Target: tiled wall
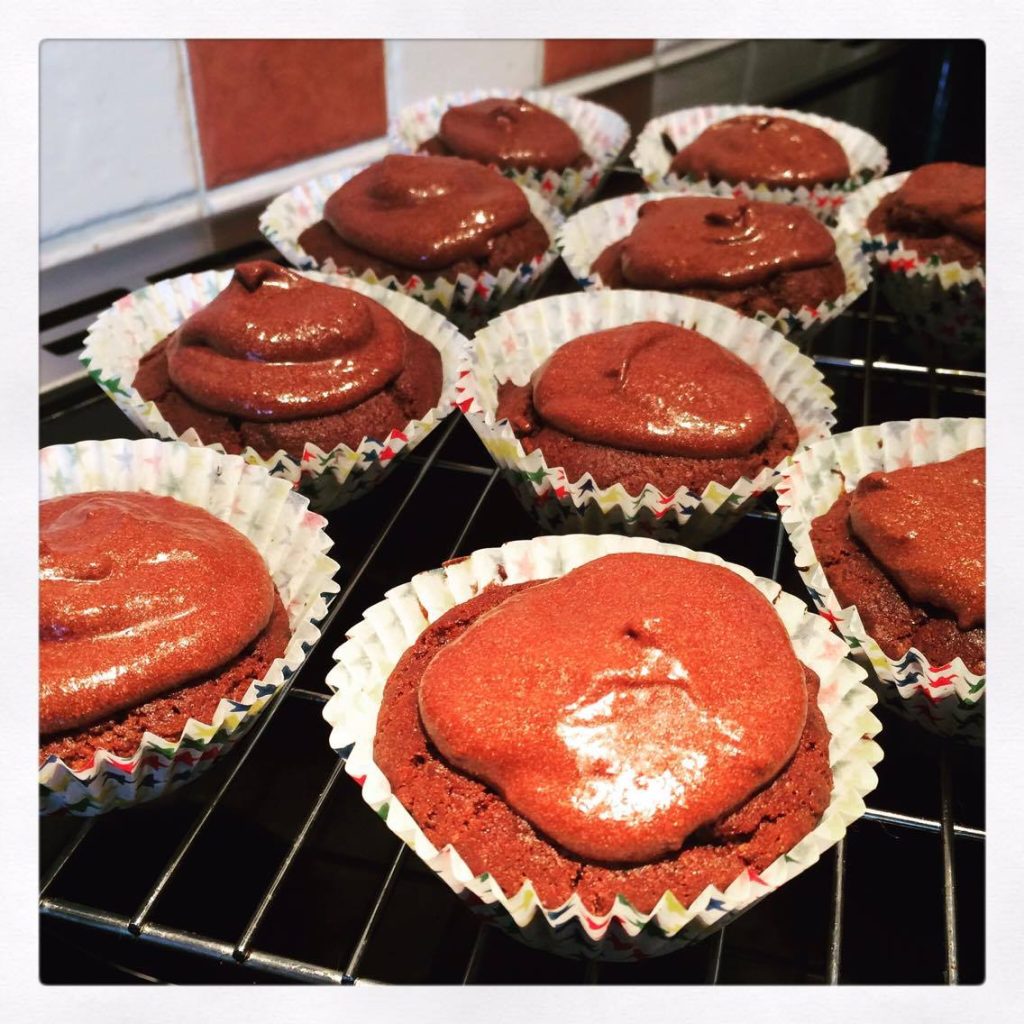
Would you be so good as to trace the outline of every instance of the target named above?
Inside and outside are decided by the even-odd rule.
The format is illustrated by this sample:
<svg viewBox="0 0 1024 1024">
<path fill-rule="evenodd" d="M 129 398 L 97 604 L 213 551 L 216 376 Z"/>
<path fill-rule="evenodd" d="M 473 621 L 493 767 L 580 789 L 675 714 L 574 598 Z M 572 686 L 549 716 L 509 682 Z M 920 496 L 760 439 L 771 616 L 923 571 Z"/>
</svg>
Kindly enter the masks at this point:
<svg viewBox="0 0 1024 1024">
<path fill-rule="evenodd" d="M 70 41 L 50 40 L 41 45 L 41 233 L 44 266 L 269 194 L 314 172 L 376 157 L 388 119 L 409 102 L 442 91 L 479 86 L 524 88 L 550 82 L 569 89 L 576 77 L 622 66 L 644 58 L 649 62 L 692 45 L 673 40 L 627 40 L 466 40 L 444 41 L 316 40 Z"/>
</svg>

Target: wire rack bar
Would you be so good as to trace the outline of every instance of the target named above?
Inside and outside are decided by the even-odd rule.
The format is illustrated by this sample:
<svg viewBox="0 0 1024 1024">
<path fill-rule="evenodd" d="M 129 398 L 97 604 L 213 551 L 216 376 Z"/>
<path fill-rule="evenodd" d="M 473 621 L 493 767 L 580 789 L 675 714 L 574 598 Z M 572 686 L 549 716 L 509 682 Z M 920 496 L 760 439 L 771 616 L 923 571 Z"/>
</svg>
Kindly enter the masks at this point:
<svg viewBox="0 0 1024 1024">
<path fill-rule="evenodd" d="M 957 946 L 956 897 L 953 813 L 952 806 L 952 774 L 947 750 L 943 750 L 940 764 L 943 873 L 943 882 L 946 954 L 946 984 L 955 985 L 959 983 L 959 970 Z"/>
<path fill-rule="evenodd" d="M 838 985 L 840 978 L 843 906 L 845 875 L 845 836 L 836 844 L 833 877 L 833 891 L 827 967 L 827 980 L 830 985 Z"/>
</svg>

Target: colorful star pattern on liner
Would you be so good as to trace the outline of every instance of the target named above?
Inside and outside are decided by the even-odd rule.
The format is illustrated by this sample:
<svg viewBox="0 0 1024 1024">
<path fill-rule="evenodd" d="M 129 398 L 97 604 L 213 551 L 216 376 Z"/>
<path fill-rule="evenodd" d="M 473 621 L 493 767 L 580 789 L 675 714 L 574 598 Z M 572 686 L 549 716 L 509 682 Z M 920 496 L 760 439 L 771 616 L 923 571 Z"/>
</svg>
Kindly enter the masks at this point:
<svg viewBox="0 0 1024 1024">
<path fill-rule="evenodd" d="M 918 720 L 933 730 L 973 744 L 983 739 L 985 675 L 972 673 L 959 658 L 950 664 L 931 665 L 926 655 L 912 647 L 898 659 L 889 658 L 867 631 L 855 606 L 843 608 L 831 588 L 810 541 L 810 522 L 830 508 L 844 488 L 852 489 L 863 475 L 876 470 L 936 462 L 984 444 L 984 420 L 946 418 L 894 422 L 861 428 L 818 443 L 797 454 L 783 473 L 783 484 L 778 493 L 779 510 L 795 553 L 795 562 L 821 619 L 828 621 L 851 650 L 865 654 L 874 669 L 887 705 L 902 715 Z"/>
<path fill-rule="evenodd" d="M 43 498 L 94 490 L 145 490 L 201 506 L 247 535 L 274 568 L 273 579 L 280 593 L 288 595 L 287 609 L 293 636 L 283 657 L 274 663 L 263 680 L 254 680 L 241 700 L 221 700 L 210 724 L 189 719 L 180 736 L 160 737 L 147 732 L 132 757 L 115 756 L 108 751 L 98 751 L 90 767 L 74 772 L 58 758 L 48 758 L 39 771 L 41 814 L 65 811 L 80 815 L 93 815 L 154 798 L 194 778 L 244 734 L 299 665 L 319 637 L 318 625 L 339 588 L 333 578 L 339 566 L 325 555 L 331 542 L 323 530 L 324 518 L 308 512 L 306 500 L 294 493 L 287 483 L 256 467 L 244 465 L 240 458 L 183 444 L 150 439 L 139 441 L 118 440 L 49 447 L 39 453 Z M 225 486 L 211 490 L 206 484 L 216 469 Z"/>
<path fill-rule="evenodd" d="M 729 566 L 758 588 L 776 608 L 790 636 L 798 657 L 820 677 L 819 703 L 832 735 L 829 754 L 835 780 L 831 803 L 815 829 L 765 868 L 744 870 L 722 891 L 710 886 L 687 906 L 667 890 L 650 913 L 643 913 L 619 894 L 607 915 L 592 914 L 577 896 L 558 906 L 546 907 L 528 878 L 516 892 L 505 892 L 486 869 L 476 874 L 467 867 L 456 846 L 435 847 L 391 791 L 389 783 L 372 759 L 372 747 L 381 692 L 392 667 L 413 639 L 407 624 L 436 619 L 455 603 L 466 600 L 494 582 L 556 577 L 589 560 L 614 551 L 645 551 L 726 565 L 717 557 L 634 537 L 544 537 L 477 552 L 469 559 L 425 573 L 391 591 L 339 650 L 326 683 L 334 693 L 323 714 L 332 728 L 332 743 L 346 760 L 345 770 L 361 788 L 362 799 L 472 911 L 522 942 L 568 956 L 632 961 L 673 951 L 709 935 L 817 861 L 864 810 L 863 797 L 876 784 L 872 767 L 882 755 L 872 739 L 881 726 L 870 710 L 877 698 L 864 683 L 865 674 L 823 622 L 808 612 L 802 600 L 783 592 L 775 581 L 754 578 L 745 568 Z M 370 651 L 388 651 L 387 658 L 371 657 Z"/>
</svg>

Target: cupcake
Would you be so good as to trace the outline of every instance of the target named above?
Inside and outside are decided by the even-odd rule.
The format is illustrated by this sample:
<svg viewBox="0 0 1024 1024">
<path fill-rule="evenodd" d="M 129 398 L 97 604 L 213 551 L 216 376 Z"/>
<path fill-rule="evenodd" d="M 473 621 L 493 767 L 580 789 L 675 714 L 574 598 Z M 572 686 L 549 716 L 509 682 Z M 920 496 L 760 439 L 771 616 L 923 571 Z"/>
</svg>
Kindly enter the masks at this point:
<svg viewBox="0 0 1024 1024">
<path fill-rule="evenodd" d="M 515 302 L 526 288 L 533 285 L 552 260 L 551 243 L 557 215 L 541 198 L 475 162 L 454 157 L 389 155 L 378 163 L 296 189 L 274 201 L 261 218 L 261 230 L 296 266 L 320 266 L 393 287 L 448 312 L 478 316 L 506 302 Z"/>
<path fill-rule="evenodd" d="M 985 170 L 981 167 L 949 162 L 925 165 L 912 172 L 883 178 L 855 194 L 842 216 L 841 226 L 856 237 L 863 249 L 877 264 L 880 283 L 887 300 L 915 329 L 943 344 L 946 355 L 965 360 L 981 353 L 984 341 L 985 276 Z"/>
<path fill-rule="evenodd" d="M 451 410 L 451 389 L 464 340 L 453 326 L 415 301 L 353 280 L 297 272 L 265 261 L 240 264 L 232 274 L 211 272 L 160 283 L 119 301 L 92 326 L 82 358 L 93 377 L 142 429 L 160 436 L 213 445 L 256 462 L 300 485 L 322 509 L 336 506 L 374 485 L 397 454 L 414 446 Z"/>
<path fill-rule="evenodd" d="M 751 198 L 804 206 L 826 221 L 833 221 L 847 194 L 884 172 L 889 162 L 885 148 L 868 134 L 852 126 L 813 114 L 767 107 L 718 105 L 685 109 L 653 119 L 642 129 L 631 157 L 650 187 L 659 191 L 678 191 Z"/>
<path fill-rule="evenodd" d="M 457 156 L 488 164 L 518 183 L 536 191 L 556 207 L 566 212 L 590 199 L 624 147 L 631 133 L 628 124 L 620 115 L 596 103 L 544 90 L 517 93 L 501 90 L 475 90 L 432 97 L 402 109 L 389 131 L 389 140 L 393 151 Z"/>
<path fill-rule="evenodd" d="M 40 770 L 41 810 L 93 814 L 156 797 L 195 777 L 248 729 L 319 637 L 316 627 L 337 587 L 322 521 L 286 483 L 235 457 L 172 443 L 149 440 L 94 442 L 48 448 L 40 453 L 42 500 L 40 506 Z"/>
<path fill-rule="evenodd" d="M 797 563 L 820 610 L 855 648 L 864 649 L 894 706 L 947 733 L 977 739 L 982 730 L 981 705 L 985 681 L 985 474 L 982 421 L 947 419 L 891 423 L 863 428 L 811 447 L 787 468 L 779 488 L 779 507 L 797 553 Z"/>
<path fill-rule="evenodd" d="M 545 538 L 480 552 L 391 592 L 341 649 L 328 682 L 337 692 L 325 709 L 335 748 L 348 753 L 347 771 L 363 780 L 363 796 L 450 886 L 519 938 L 564 955 L 626 959 L 669 952 L 712 932 L 817 858 L 863 809 L 862 797 L 873 785 L 878 723 L 868 711 L 874 699 L 840 642 L 777 585 L 718 559 L 648 541 L 607 538 Z M 365 643 L 390 652 L 386 662 L 366 658 Z M 565 616 L 565 608 L 587 606 L 587 616 Z"/>
<path fill-rule="evenodd" d="M 723 304 L 789 335 L 806 336 L 837 315 L 865 291 L 869 278 L 866 261 L 856 245 L 842 235 L 833 233 L 803 208 L 749 200 L 700 196 L 673 197 L 632 195 L 598 204 L 568 219 L 555 240 L 570 270 L 585 288 L 638 288 L 672 292 Z"/>
<path fill-rule="evenodd" d="M 707 540 L 730 526 L 756 496 L 773 485 L 778 467 L 802 444 L 827 435 L 832 418 L 831 394 L 813 363 L 777 334 L 725 307 L 685 297 L 625 290 L 551 297 L 508 312 L 475 336 L 471 350 L 472 370 L 458 385 L 458 403 L 528 509 L 548 528 L 563 531 L 648 533 L 692 543 Z"/>
</svg>

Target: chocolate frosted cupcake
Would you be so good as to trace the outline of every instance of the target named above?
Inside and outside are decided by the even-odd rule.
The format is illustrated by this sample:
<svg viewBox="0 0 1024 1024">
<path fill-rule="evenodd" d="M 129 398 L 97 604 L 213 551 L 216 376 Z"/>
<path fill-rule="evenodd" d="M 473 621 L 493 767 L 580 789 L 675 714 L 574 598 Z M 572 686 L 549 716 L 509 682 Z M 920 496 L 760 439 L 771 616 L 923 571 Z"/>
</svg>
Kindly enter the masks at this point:
<svg viewBox="0 0 1024 1024">
<path fill-rule="evenodd" d="M 727 485 L 777 465 L 798 447 L 798 431 L 786 407 L 774 397 L 763 379 L 739 357 L 699 333 L 673 324 L 644 321 L 584 335 L 565 343 L 534 371 L 527 386 L 507 382 L 499 387 L 497 418 L 507 419 L 526 452 L 540 451 L 548 465 L 559 465 L 573 481 L 588 473 L 600 488 L 619 483 L 635 494 L 649 484 L 669 493 L 682 487 L 699 493 L 711 483 Z"/>
<path fill-rule="evenodd" d="M 753 499 L 773 484 L 779 465 L 800 445 L 827 435 L 832 416 L 831 394 L 811 361 L 770 329 L 721 305 L 664 293 L 622 290 L 557 296 L 527 304 L 496 318 L 473 338 L 471 371 L 457 385 L 455 399 L 529 511 L 549 530 L 594 532 L 623 531 L 703 543 L 731 525 Z"/>
<path fill-rule="evenodd" d="M 567 265 L 583 287 L 595 290 L 607 288 L 644 288 L 683 294 L 724 305 L 767 324 L 788 336 L 806 338 L 856 300 L 870 281 L 867 260 L 857 244 L 841 233 L 833 233 L 804 208 L 754 200 L 700 196 L 671 197 L 647 194 L 626 196 L 599 203 L 567 219 L 555 241 Z"/>
<path fill-rule="evenodd" d="M 441 117 L 437 134 L 421 144 L 418 151 L 425 154 L 455 156 L 504 169 L 524 170 L 534 167 L 542 171 L 563 171 L 569 168 L 579 168 L 591 162 L 573 128 L 555 114 L 523 98 L 492 97 L 463 105 L 450 107 Z"/>
<path fill-rule="evenodd" d="M 40 810 L 92 815 L 155 798 L 196 777 L 246 732 L 319 639 L 318 624 L 337 585 L 323 521 L 289 485 L 235 456 L 149 439 L 138 441 L 117 440 L 51 447 L 40 451 Z"/>
<path fill-rule="evenodd" d="M 451 323 L 415 300 L 356 280 L 291 270 L 263 261 L 240 265 L 235 272 L 208 272 L 164 281 L 119 300 L 91 326 L 82 359 L 90 374 L 140 429 L 155 435 L 240 453 L 299 486 L 319 508 L 334 508 L 374 486 L 402 452 L 413 449 L 452 409 L 452 390 L 466 341 Z"/>
<path fill-rule="evenodd" d="M 862 428 L 811 446 L 784 469 L 778 497 L 782 518 L 795 549 L 797 565 L 817 606 L 854 649 L 865 651 L 893 707 L 946 734 L 972 740 L 982 737 L 982 698 L 985 687 L 985 476 L 982 420 L 941 419 L 891 423 Z"/>
<path fill-rule="evenodd" d="M 872 235 L 882 236 L 888 241 L 897 240 L 904 249 L 912 250 L 924 261 L 934 257 L 941 263 L 958 263 L 967 269 L 985 262 L 985 168 L 957 163 L 938 163 L 923 166 L 912 172 L 896 190 L 884 196 L 868 217 L 867 226 Z"/>
<path fill-rule="evenodd" d="M 832 234 L 806 210 L 762 202 L 704 197 L 684 197 L 644 203 L 637 211 L 637 222 L 630 234 L 608 246 L 595 260 L 589 270 L 607 287 L 664 290 L 720 303 L 751 317 L 761 312 L 773 318 L 783 310 L 796 310 L 838 300 L 846 292 L 846 278 Z"/>
<path fill-rule="evenodd" d="M 520 185 L 537 192 L 560 210 L 568 211 L 592 198 L 632 134 L 626 121 L 614 111 L 593 102 L 545 90 L 534 90 L 523 93 L 481 89 L 430 97 L 402 109 L 389 128 L 389 143 L 394 152 L 456 155 L 490 165 Z"/>
<path fill-rule="evenodd" d="M 133 384 L 143 398 L 154 402 L 178 434 L 194 427 L 207 443 L 218 443 L 233 454 L 250 447 L 265 459 L 281 451 L 300 457 L 307 442 L 327 451 L 343 444 L 355 449 L 364 437 L 384 438 L 413 419 L 420 419 L 441 401 L 442 360 L 437 349 L 382 306 L 358 292 L 311 280 L 278 265 L 262 261 L 238 265 L 228 286 L 206 306 L 191 315 L 142 359 Z"/>
<path fill-rule="evenodd" d="M 650 120 L 640 133 L 631 158 L 653 190 L 748 198 L 803 206 L 828 223 L 833 223 L 850 192 L 884 173 L 889 161 L 885 149 L 876 139 L 851 125 L 805 112 L 746 105 L 717 105 L 684 109 Z"/>
<path fill-rule="evenodd" d="M 533 214 L 523 191 L 491 170 L 472 161 L 449 157 L 416 158 L 393 154 L 353 176 L 325 201 L 323 219 L 299 234 L 298 244 L 320 264 L 332 263 L 337 269 L 358 275 L 370 269 L 378 278 L 393 276 L 401 281 L 416 276 L 427 284 L 439 277 L 453 282 L 461 275 L 475 277 L 539 259 L 549 247 L 550 239 L 545 227 Z"/>
<path fill-rule="evenodd" d="M 941 344 L 940 359 L 961 361 L 974 359 L 982 354 L 985 336 L 985 168 L 955 163 L 937 163 L 875 181 L 851 197 L 841 216 L 840 227 L 854 238 L 876 266 L 880 285 L 888 303 L 907 320 L 914 332 Z"/>
<path fill-rule="evenodd" d="M 453 889 L 488 903 L 488 917 L 526 941 L 565 955 L 623 959 L 665 953 L 703 937 L 799 870 L 837 839 L 871 785 L 877 723 L 866 711 L 874 699 L 828 629 L 773 584 L 714 558 L 637 540 L 583 538 L 523 542 L 479 553 L 391 592 L 371 627 L 342 647 L 327 683 L 338 692 L 325 709 L 335 746 L 351 748 L 347 769 L 363 777 L 365 798 Z M 371 665 L 361 654 L 362 642 L 383 643 L 397 663 Z M 394 644 L 391 632 L 417 622 L 420 636 Z M 585 606 L 589 615 L 565 617 L 565 609 Z M 407 615 L 416 594 L 424 595 L 412 619 Z"/>
<path fill-rule="evenodd" d="M 850 177 L 850 164 L 844 149 L 834 137 L 814 125 L 787 117 L 768 114 L 747 114 L 724 119 L 709 126 L 691 142 L 675 153 L 670 162 L 670 173 L 732 184 L 744 183 L 788 188 L 836 184 Z"/>
<path fill-rule="evenodd" d="M 146 731 L 178 736 L 189 718 L 210 719 L 221 699 L 240 699 L 254 680 L 265 676 L 272 662 L 283 655 L 290 636 L 287 614 L 260 553 L 242 533 L 200 508 L 153 494 L 100 491 L 46 499 L 40 505 L 40 759 L 57 755 L 73 770 L 89 766 L 101 748 L 119 757 L 132 756 Z"/>
</svg>

